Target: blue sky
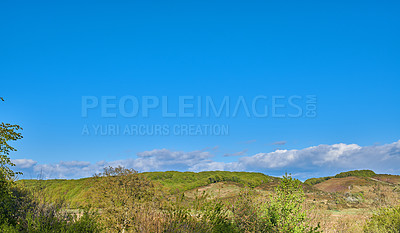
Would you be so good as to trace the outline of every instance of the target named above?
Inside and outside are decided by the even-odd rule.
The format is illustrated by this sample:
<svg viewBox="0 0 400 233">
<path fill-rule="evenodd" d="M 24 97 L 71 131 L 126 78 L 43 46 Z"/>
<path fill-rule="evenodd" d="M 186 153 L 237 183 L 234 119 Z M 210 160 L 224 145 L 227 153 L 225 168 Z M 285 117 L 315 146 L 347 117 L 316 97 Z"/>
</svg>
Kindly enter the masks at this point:
<svg viewBox="0 0 400 233">
<path fill-rule="evenodd" d="M 394 1 L 337 1 L 333 2 L 305 1 L 270 2 L 266 1 L 121 1 L 117 2 L 81 1 L 56 2 L 2 1 L 0 8 L 0 95 L 7 100 L 0 105 L 1 121 L 23 125 L 24 139 L 14 144 L 19 150 L 11 155 L 26 178 L 35 177 L 39 171 L 48 170 L 47 178 L 67 177 L 73 178 L 91 175 L 103 165 L 120 164 L 140 170 L 201 170 L 214 169 L 260 171 L 268 174 L 279 175 L 286 171 L 296 174 L 301 178 L 317 175 L 329 175 L 341 170 L 370 168 L 382 172 L 399 174 L 400 93 L 398 89 L 400 82 L 399 3 Z M 233 104 L 241 95 L 249 104 L 257 96 L 267 96 L 266 104 L 271 112 L 272 98 L 280 95 L 285 106 L 281 111 L 284 115 L 296 110 L 288 105 L 288 97 L 299 96 L 298 106 L 305 111 L 307 95 L 316 96 L 317 115 L 313 117 L 272 117 L 248 117 L 242 112 L 236 116 L 184 117 L 164 118 L 160 107 L 150 110 L 149 117 L 138 116 L 130 118 L 123 117 L 118 109 L 111 109 L 118 115 L 114 119 L 101 116 L 101 105 L 89 111 L 88 117 L 82 117 L 82 97 L 93 96 L 100 100 L 104 96 L 115 96 L 115 104 L 125 96 L 134 96 L 140 100 L 146 95 L 160 99 L 166 95 L 171 112 L 179 110 L 179 98 L 183 96 L 209 97 L 218 105 L 228 96 Z M 111 125 L 117 125 L 189 125 L 228 125 L 228 135 L 168 135 L 117 136 L 82 135 L 84 125 Z M 309 152 L 312 147 L 321 148 L 316 152 Z M 294 164 L 288 163 L 295 156 Z M 383 159 L 387 154 L 393 157 Z"/>
</svg>

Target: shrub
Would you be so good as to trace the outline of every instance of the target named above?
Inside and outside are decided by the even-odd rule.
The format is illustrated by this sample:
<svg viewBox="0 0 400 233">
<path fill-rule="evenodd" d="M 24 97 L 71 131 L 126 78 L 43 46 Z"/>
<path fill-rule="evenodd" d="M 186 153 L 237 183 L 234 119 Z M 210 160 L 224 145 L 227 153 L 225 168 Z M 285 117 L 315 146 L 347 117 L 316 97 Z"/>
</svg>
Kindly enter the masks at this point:
<svg viewBox="0 0 400 233">
<path fill-rule="evenodd" d="M 98 204 L 102 211 L 101 220 L 107 230 L 114 232 L 133 231 L 139 228 L 143 222 L 138 222 L 138 217 L 142 212 L 142 210 L 146 210 L 145 206 L 155 197 L 154 185 L 148 180 L 143 175 L 132 169 L 126 169 L 122 167 L 117 167 L 115 168 L 109 167 L 104 169 L 104 172 L 96 175 L 95 178 L 96 185 L 93 193 L 94 195 L 94 199 Z"/>
<path fill-rule="evenodd" d="M 210 199 L 205 193 L 199 194 L 199 192 L 193 202 L 187 202 L 186 198 L 182 195 L 173 202 L 172 205 L 168 205 L 165 218 L 166 218 L 163 232 L 173 232 L 190 233 L 194 232 L 201 233 L 232 233 L 239 232 L 232 219 L 229 215 L 229 211 L 226 207 L 225 203 L 218 199 Z"/>
<path fill-rule="evenodd" d="M 266 222 L 264 218 L 260 217 L 262 214 L 262 209 L 259 200 L 258 202 L 259 195 L 252 189 L 248 189 L 246 188 L 241 191 L 238 198 L 234 202 L 231 207 L 231 211 L 233 216 L 233 219 L 237 227 L 240 232 L 267 232 L 265 228 Z"/>
<path fill-rule="evenodd" d="M 382 233 L 380 232 L 396 233 L 400 232 L 400 205 L 399 207 L 391 208 L 384 208 L 380 209 L 377 213 L 375 213 L 367 223 L 364 228 L 364 231 L 370 233 Z"/>
<path fill-rule="evenodd" d="M 265 217 L 267 221 L 266 227 L 269 232 L 291 232 L 295 233 L 314 232 L 318 232 L 319 227 L 313 227 L 308 224 L 308 220 L 306 216 L 306 212 L 303 207 L 303 203 L 305 199 L 304 191 L 299 180 L 294 179 L 290 176 L 286 174 L 283 178 L 279 186 L 275 190 L 275 195 L 270 198 L 270 202 L 266 204 L 265 211 Z"/>
<path fill-rule="evenodd" d="M 85 210 L 79 214 L 80 216 L 65 211 L 65 204 L 61 201 L 48 203 L 40 191 L 29 191 L 20 187 L 14 186 L 10 188 L 10 192 L 6 202 L 2 202 L 0 206 L 4 213 L 0 217 L 1 221 L 0 226 L 0 232 L 54 232 L 89 232 L 101 232 L 101 228 L 97 222 L 97 214 L 91 211 Z"/>
</svg>

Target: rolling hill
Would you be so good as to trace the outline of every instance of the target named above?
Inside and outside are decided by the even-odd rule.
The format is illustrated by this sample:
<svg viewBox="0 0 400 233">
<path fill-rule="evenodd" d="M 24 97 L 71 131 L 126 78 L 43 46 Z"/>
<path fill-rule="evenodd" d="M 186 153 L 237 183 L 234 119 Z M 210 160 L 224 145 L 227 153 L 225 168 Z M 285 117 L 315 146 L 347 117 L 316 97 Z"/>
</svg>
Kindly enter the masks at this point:
<svg viewBox="0 0 400 233">
<path fill-rule="evenodd" d="M 183 192 L 216 183 L 230 183 L 240 187 L 252 187 L 252 188 L 278 180 L 279 178 L 272 177 L 261 173 L 243 172 L 213 171 L 199 172 L 200 173 L 190 172 L 165 171 L 167 172 L 150 172 L 140 173 L 143 175 L 165 191 L 171 194 L 175 194 Z M 39 180 L 28 179 L 24 180 L 19 180 L 18 184 L 33 190 L 38 190 L 38 189 L 52 201 L 63 199 L 69 204 L 71 208 L 78 208 L 85 205 L 90 195 L 93 184 L 93 178 L 84 178 L 82 179 L 73 179 L 69 180 L 61 179 Z"/>
<path fill-rule="evenodd" d="M 356 171 L 343 172 L 331 177 L 312 178 L 305 181 L 303 186 L 306 193 L 307 199 L 318 204 L 320 208 L 327 209 L 364 208 L 372 206 L 378 202 L 382 205 L 382 202 L 392 203 L 399 199 L 400 189 L 400 176 L 395 175 L 377 174 L 369 170 L 354 170 Z M 265 175 L 261 173 L 220 171 L 192 172 L 186 172 L 169 171 L 165 172 L 151 172 L 141 173 L 159 187 L 171 195 L 183 193 L 188 197 L 193 197 L 196 192 L 206 192 L 212 196 L 228 197 L 231 198 L 237 195 L 242 187 L 249 187 L 267 193 L 273 191 L 275 187 L 279 184 L 280 178 Z M 93 178 L 82 178 L 84 179 L 68 180 L 59 179 L 47 180 L 21 180 L 17 183 L 31 189 L 39 189 L 51 200 L 64 199 L 70 206 L 70 208 L 79 208 L 84 206 L 90 195 L 93 184 Z"/>
</svg>

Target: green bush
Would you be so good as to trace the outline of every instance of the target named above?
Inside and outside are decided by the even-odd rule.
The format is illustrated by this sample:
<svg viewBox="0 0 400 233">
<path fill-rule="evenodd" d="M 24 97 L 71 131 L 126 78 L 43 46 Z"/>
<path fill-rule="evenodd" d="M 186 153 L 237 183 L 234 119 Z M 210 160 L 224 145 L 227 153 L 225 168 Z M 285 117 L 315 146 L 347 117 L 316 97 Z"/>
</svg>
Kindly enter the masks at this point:
<svg viewBox="0 0 400 233">
<path fill-rule="evenodd" d="M 238 198 L 235 201 L 230 207 L 231 213 L 232 211 L 233 220 L 239 232 L 268 232 L 266 227 L 266 219 L 262 217 L 263 211 L 260 198 L 261 198 L 255 190 L 246 188 L 241 191 Z"/>
<path fill-rule="evenodd" d="M 380 209 L 377 213 L 375 213 L 367 223 L 364 228 L 364 231 L 370 233 L 382 233 L 386 232 L 391 233 L 396 233 L 400 232 L 400 205 L 399 207 L 391 208 L 384 208 Z"/>
<path fill-rule="evenodd" d="M 40 192 L 33 192 L 23 188 L 11 185 L 7 193 L 2 193 L 1 197 L 0 208 L 1 212 L 0 217 L 0 232 L 31 232 L 35 233 L 50 232 L 101 232 L 101 228 L 97 222 L 97 216 L 94 212 L 87 210 L 79 213 L 80 217 L 76 214 L 73 214 L 66 211 L 64 203 L 60 201 L 56 202 L 48 202 Z"/>
<path fill-rule="evenodd" d="M 205 193 L 196 196 L 195 202 L 188 205 L 185 201 L 184 195 L 179 198 L 169 207 L 166 215 L 166 219 L 163 232 L 174 232 L 190 233 L 194 232 L 201 233 L 232 233 L 239 232 L 231 217 L 229 215 L 229 211 L 225 204 L 221 200 L 215 199 L 209 199 Z"/>
<path fill-rule="evenodd" d="M 17 228 L 16 227 L 5 222 L 4 222 L 0 224 L 0 232 L 5 233 L 17 233 L 19 232 Z"/>
<path fill-rule="evenodd" d="M 275 191 L 275 195 L 271 197 L 270 202 L 266 203 L 265 212 L 265 217 L 267 221 L 266 227 L 269 232 L 286 232 L 295 233 L 314 232 L 318 232 L 319 227 L 313 227 L 309 225 L 305 209 L 304 211 L 303 205 L 305 198 L 304 192 L 300 181 L 292 178 L 286 174 L 283 178 L 280 184 Z"/>
</svg>

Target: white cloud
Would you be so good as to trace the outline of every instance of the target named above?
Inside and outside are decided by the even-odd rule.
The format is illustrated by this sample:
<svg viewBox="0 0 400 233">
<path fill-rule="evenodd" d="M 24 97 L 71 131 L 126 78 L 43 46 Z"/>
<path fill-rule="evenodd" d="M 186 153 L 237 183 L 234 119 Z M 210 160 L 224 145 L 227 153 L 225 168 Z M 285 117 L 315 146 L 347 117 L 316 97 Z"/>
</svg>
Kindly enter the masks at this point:
<svg viewBox="0 0 400 233">
<path fill-rule="evenodd" d="M 248 157 L 244 157 L 239 160 L 239 163 L 243 164 L 246 168 L 263 169 L 271 169 L 289 167 L 298 167 L 300 168 L 306 166 L 322 166 L 337 162 L 345 158 L 349 155 L 352 155 L 359 151 L 362 148 L 360 146 L 353 144 L 348 145 L 340 143 L 342 144 L 326 145 L 320 145 L 307 148 L 299 150 L 277 150 L 273 152 L 265 153 L 259 153 L 255 155 Z"/>
<path fill-rule="evenodd" d="M 11 161 L 19 168 L 26 169 L 26 168 L 30 168 L 37 164 L 37 162 L 31 159 L 15 159 Z"/>
<path fill-rule="evenodd" d="M 31 168 L 30 170 L 24 169 L 23 172 L 28 173 L 33 177 L 39 177 L 47 179 L 50 178 L 68 178 L 87 177 L 92 176 L 96 173 L 101 172 L 104 167 L 111 166 L 121 166 L 129 168 L 133 168 L 141 172 L 154 171 L 179 170 L 184 171 L 191 171 L 201 164 L 207 164 L 212 162 L 210 152 L 204 151 L 194 151 L 190 152 L 178 151 L 172 151 L 165 149 L 156 149 L 154 150 L 137 153 L 137 158 L 130 158 L 122 160 L 117 160 L 108 162 L 106 161 L 101 161 L 94 163 L 95 164 L 85 161 L 63 161 L 53 164 L 36 164 L 36 162 L 32 160 L 35 164 L 30 166 L 30 167 L 24 164 L 24 167 L 18 165 L 16 171 L 20 168 Z M 22 159 L 20 163 L 22 165 Z"/>
<path fill-rule="evenodd" d="M 392 143 L 379 146 L 368 146 L 362 147 L 355 144 L 348 144 L 320 145 L 298 150 L 279 150 L 268 153 L 261 153 L 248 157 L 241 158 L 238 162 L 248 170 L 268 171 L 271 170 L 283 169 L 295 171 L 311 172 L 332 171 L 340 171 L 352 169 L 371 169 L 377 172 L 388 172 L 400 173 L 400 141 Z"/>
<path fill-rule="evenodd" d="M 62 161 L 56 164 L 39 164 L 33 167 L 33 173 L 39 177 L 44 179 L 55 178 L 68 178 L 87 177 L 91 176 L 101 171 L 102 166 L 97 164 L 91 164 L 90 162 L 82 161 Z"/>
<path fill-rule="evenodd" d="M 137 157 L 107 162 L 108 161 L 100 161 L 93 163 L 82 161 L 64 161 L 54 164 L 37 164 L 37 162 L 30 159 L 24 159 L 12 160 L 17 166 L 17 171 L 20 167 L 24 171 L 30 171 L 36 174 L 42 174 L 44 178 L 70 178 L 87 177 L 99 172 L 106 166 L 116 166 L 120 165 L 129 168 L 133 168 L 141 172 L 150 171 L 164 171 L 168 170 L 191 171 L 218 170 L 241 171 L 254 171 L 263 172 L 267 174 L 281 174 L 285 171 L 297 174 L 301 177 L 305 177 L 328 175 L 347 170 L 360 169 L 371 169 L 379 173 L 385 173 L 400 174 L 400 140 L 391 144 L 367 146 L 363 147 L 355 144 L 349 144 L 319 145 L 297 150 L 278 150 L 266 153 L 260 153 L 250 156 L 245 156 L 240 158 L 234 162 L 219 162 L 212 160 L 213 156 L 210 152 L 202 150 L 189 152 L 179 151 L 173 151 L 166 149 L 157 149 L 137 153 Z"/>
</svg>

